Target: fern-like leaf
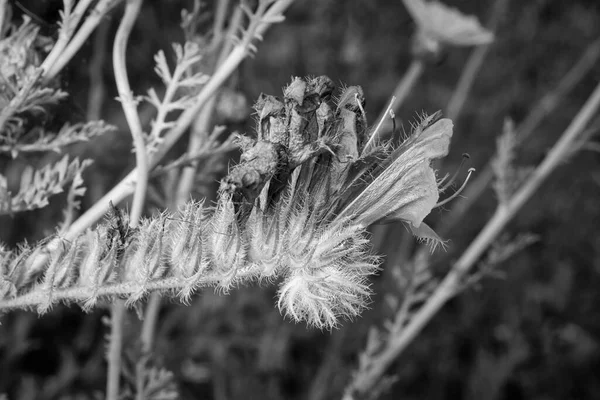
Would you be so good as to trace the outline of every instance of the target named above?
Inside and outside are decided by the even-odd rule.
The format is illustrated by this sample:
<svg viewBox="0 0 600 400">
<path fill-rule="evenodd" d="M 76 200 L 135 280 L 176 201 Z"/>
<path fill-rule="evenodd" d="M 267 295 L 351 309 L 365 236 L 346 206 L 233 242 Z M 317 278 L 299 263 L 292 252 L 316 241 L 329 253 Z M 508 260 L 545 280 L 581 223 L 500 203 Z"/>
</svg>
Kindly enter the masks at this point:
<svg viewBox="0 0 600 400">
<path fill-rule="evenodd" d="M 56 133 L 47 132 L 41 129 L 33 131 L 21 137 L 15 138 L 5 138 L 4 143 L 0 145 L 0 152 L 10 153 L 14 159 L 19 153 L 28 152 L 39 152 L 48 151 L 61 152 L 63 147 L 80 142 L 84 142 L 96 137 L 115 130 L 114 126 L 107 124 L 103 121 L 91 121 L 86 123 L 79 123 L 71 125 L 67 123 Z"/>
<path fill-rule="evenodd" d="M 62 192 L 65 185 L 77 178 L 79 179 L 82 172 L 91 162 L 90 160 L 85 160 L 81 163 L 77 158 L 69 163 L 68 156 L 64 156 L 59 162 L 47 165 L 39 170 L 35 170 L 31 167 L 27 167 L 21 175 L 21 182 L 19 191 L 15 196 L 11 196 L 6 187 L 5 178 L 0 175 L 0 215 L 23 211 L 36 209 L 45 207 L 48 203 L 49 197 Z"/>
</svg>

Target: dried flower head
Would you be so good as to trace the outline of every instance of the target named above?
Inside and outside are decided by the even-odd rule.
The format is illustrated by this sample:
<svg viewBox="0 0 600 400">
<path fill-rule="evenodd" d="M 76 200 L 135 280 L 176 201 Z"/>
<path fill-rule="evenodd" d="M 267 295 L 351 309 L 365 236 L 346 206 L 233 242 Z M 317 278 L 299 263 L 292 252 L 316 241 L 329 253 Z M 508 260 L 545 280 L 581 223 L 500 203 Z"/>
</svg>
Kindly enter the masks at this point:
<svg viewBox="0 0 600 400">
<path fill-rule="evenodd" d="M 241 139 L 243 153 L 240 162 L 222 182 L 221 198 L 214 221 L 220 221 L 226 213 L 229 223 L 237 227 L 219 229 L 239 237 L 244 249 L 231 250 L 228 241 L 220 252 L 245 257 L 232 280 L 247 278 L 270 279 L 276 276 L 282 277 L 278 305 L 282 312 L 296 321 L 305 321 L 314 326 L 329 329 L 336 326 L 340 318 L 354 318 L 367 304 L 370 293 L 367 277 L 378 270 L 379 259 L 369 253 L 365 229 L 371 224 L 388 219 L 400 220 L 408 224 L 413 232 L 421 238 L 435 241 L 440 239 L 422 221 L 438 201 L 438 185 L 430 161 L 447 155 L 453 125 L 449 119 L 436 120 L 437 116 L 424 118 L 408 139 L 398 147 L 386 143 L 365 148 L 367 138 L 362 89 L 354 87 L 345 88 L 335 104 L 331 104 L 332 83 L 327 77 L 305 79 L 295 78 L 285 90 L 283 101 L 271 96 L 261 96 L 257 105 L 259 131 L 258 140 Z"/>
<path fill-rule="evenodd" d="M 493 33 L 483 28 L 475 16 L 465 15 L 455 8 L 450 7 L 438 1 L 416 0 L 402 0 L 417 25 L 417 31 L 414 38 L 413 49 L 416 56 L 425 56 L 439 53 L 443 45 L 458 46 L 470 46 L 487 44 L 493 41 L 494 37 Z"/>
</svg>

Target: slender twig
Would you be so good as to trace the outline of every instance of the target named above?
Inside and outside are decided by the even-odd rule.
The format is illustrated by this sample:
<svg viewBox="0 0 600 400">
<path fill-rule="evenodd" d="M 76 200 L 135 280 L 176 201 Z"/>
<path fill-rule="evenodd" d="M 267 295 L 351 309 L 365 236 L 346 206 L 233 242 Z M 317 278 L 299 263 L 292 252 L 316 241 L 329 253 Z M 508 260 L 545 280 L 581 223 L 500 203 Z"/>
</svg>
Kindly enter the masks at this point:
<svg viewBox="0 0 600 400">
<path fill-rule="evenodd" d="M 136 227 L 142 214 L 148 181 L 148 162 L 145 141 L 143 135 L 142 126 L 137 109 L 137 104 L 133 97 L 127 76 L 126 57 L 126 50 L 129 37 L 142 6 L 142 0 L 127 0 L 124 14 L 116 34 L 113 46 L 113 68 L 120 101 L 131 132 L 136 154 L 137 179 L 129 223 L 131 227 Z M 116 300 L 112 307 L 112 314 L 111 333 L 109 346 L 107 394 L 107 399 L 117 400 L 119 396 L 120 366 L 120 357 L 122 342 L 122 328 L 125 306 L 123 300 Z"/>
<path fill-rule="evenodd" d="M 566 130 L 542 162 L 505 205 L 499 206 L 494 215 L 458 260 L 434 292 L 420 309 L 414 314 L 403 331 L 386 343 L 386 348 L 372 361 L 370 369 L 363 374 L 356 376 L 347 393 L 347 398 L 352 398 L 351 393 L 369 393 L 390 366 L 448 300 L 453 297 L 461 286 L 461 282 L 469 271 L 487 249 L 526 202 L 555 168 L 560 165 L 600 106 L 600 84 L 599 84 Z"/>
<path fill-rule="evenodd" d="M 460 115 L 470 90 L 477 75 L 490 48 L 494 42 L 487 44 L 476 46 L 472 51 L 470 56 L 463 69 L 457 85 L 449 102 L 446 108 L 446 117 L 451 119 L 456 122 Z M 492 15 L 488 27 L 491 32 L 495 31 L 507 6 L 508 0 L 495 0 L 494 6 L 491 13 Z"/>
<path fill-rule="evenodd" d="M 94 0 L 80 0 L 74 10 L 72 10 L 73 2 L 72 0 L 65 0 L 64 2 L 63 18 L 58 40 L 40 67 L 45 71 L 48 71 L 61 56 L 67 46 L 77 27 L 83 15 Z"/>
<path fill-rule="evenodd" d="M 223 30 L 228 9 L 229 9 L 230 0 L 218 0 L 216 6 L 216 10 L 214 19 L 213 24 L 213 35 L 210 48 L 215 49 L 220 46 L 223 39 Z"/>
<path fill-rule="evenodd" d="M 145 400 L 145 390 L 146 364 L 153 347 L 157 321 L 161 303 L 161 296 L 157 293 L 152 293 L 148 301 L 145 312 L 140 336 L 140 340 L 142 347 L 142 352 L 140 358 L 136 364 L 136 400 Z"/>
<path fill-rule="evenodd" d="M 401 80 L 398 84 L 394 91 L 393 96 L 396 100 L 393 106 L 393 111 L 398 112 L 400 108 L 408 96 L 408 95 L 417 82 L 421 76 L 424 70 L 425 65 L 422 60 L 415 59 L 411 63 L 408 69 Z"/>
<path fill-rule="evenodd" d="M 87 111 L 87 120 L 90 121 L 100 119 L 102 114 L 102 107 L 106 93 L 104 78 L 103 69 L 108 41 L 108 36 L 110 25 L 109 21 L 104 21 L 98 28 L 95 34 L 93 47 L 94 49 L 92 57 L 90 61 L 89 69 L 90 83 L 89 87 Z"/>
<path fill-rule="evenodd" d="M 4 30 L 5 28 L 4 23 L 7 13 L 6 14 L 8 0 L 0 0 L 0 39 L 3 39 Z"/>
<path fill-rule="evenodd" d="M 115 79 L 119 96 L 125 116 L 129 126 L 135 148 L 137 177 L 135 190 L 130 218 L 130 226 L 136 227 L 143 211 L 145 197 L 148 181 L 148 160 L 142 126 L 137 109 L 137 103 L 133 97 L 129 83 L 127 74 L 126 57 L 126 49 L 129 36 L 139 13 L 142 4 L 142 0 L 127 0 L 125 12 L 115 37 L 113 48 L 113 64 Z"/>
<path fill-rule="evenodd" d="M 214 109 L 216 104 L 216 97 L 211 97 L 201 110 L 197 118 L 194 122 L 190 137 L 187 151 L 188 155 L 196 154 L 201 148 L 209 133 L 212 129 Z M 178 206 L 184 204 L 189 198 L 196 176 L 198 163 L 194 162 L 188 167 L 182 170 L 176 193 L 176 202 Z M 231 20 L 227 36 L 231 36 L 240 28 L 242 20 L 242 12 L 240 8 L 236 8 Z M 221 64 L 226 60 L 227 56 L 231 50 L 231 46 L 223 45 L 217 61 L 215 65 L 215 69 L 219 69 Z"/>
<path fill-rule="evenodd" d="M 88 38 L 102 20 L 102 19 L 110 10 L 114 5 L 122 0 L 100 0 L 84 21 L 82 25 L 66 47 L 63 52 L 59 53 L 59 58 L 44 72 L 43 83 L 46 84 L 52 80 L 71 60 L 83 45 Z"/>
<path fill-rule="evenodd" d="M 111 307 L 111 319 L 110 323 L 111 329 L 109 340 L 109 345 L 107 357 L 109 367 L 108 371 L 106 395 L 106 400 L 118 400 L 119 398 L 121 356 L 121 352 L 123 341 L 123 328 L 125 313 L 126 312 L 124 301 L 120 299 L 115 299 Z"/>
<path fill-rule="evenodd" d="M 581 57 L 560 81 L 556 88 L 544 96 L 535 105 L 525 119 L 516 129 L 516 138 L 521 143 L 531 136 L 547 115 L 553 112 L 564 98 L 585 76 L 593 67 L 597 65 L 597 61 L 600 57 L 600 38 L 589 45 Z M 450 213 L 443 218 L 436 230 L 442 238 L 458 223 L 484 192 L 494 177 L 491 162 L 484 167 L 479 168 L 474 180 L 469 184 L 463 194 L 464 199 L 455 203 Z"/>
<path fill-rule="evenodd" d="M 392 96 L 392 97 L 387 108 L 385 109 L 380 117 L 379 122 L 375 128 L 372 132 L 369 139 L 364 147 L 361 155 L 365 155 L 376 142 L 376 140 L 380 134 L 383 125 L 386 119 L 393 118 L 394 115 L 393 108 L 396 98 Z"/>
</svg>

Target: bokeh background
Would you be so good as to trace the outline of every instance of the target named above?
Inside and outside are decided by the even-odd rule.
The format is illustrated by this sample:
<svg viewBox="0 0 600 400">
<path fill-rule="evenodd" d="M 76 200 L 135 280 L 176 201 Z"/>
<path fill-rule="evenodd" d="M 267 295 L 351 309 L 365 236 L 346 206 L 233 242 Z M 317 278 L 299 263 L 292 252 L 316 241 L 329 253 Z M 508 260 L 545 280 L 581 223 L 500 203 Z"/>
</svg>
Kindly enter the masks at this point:
<svg viewBox="0 0 600 400">
<path fill-rule="evenodd" d="M 383 399 L 599 399 L 600 389 L 600 156 L 597 151 L 582 151 L 567 162 L 547 181 L 508 227 L 506 235 L 533 234 L 538 240 L 496 267 L 493 272 L 449 302 L 388 372 L 398 379 Z M 392 314 L 384 298 L 398 290 L 380 275 L 372 280 L 376 294 L 361 319 L 345 322 L 337 331 L 321 332 L 283 319 L 274 306 L 275 289 L 269 286 L 241 288 L 226 296 L 204 290 L 188 306 L 166 302 L 161 312 L 153 364 L 172 372 L 182 399 L 339 399 L 371 326 L 381 326 Z M 292 76 L 327 75 L 336 82 L 362 86 L 367 100 L 366 111 L 371 123 L 385 106 L 411 60 L 410 39 L 415 26 L 400 0 L 299 0 L 286 12 L 287 20 L 269 30 L 254 59 L 247 60 L 227 85 L 229 90 L 251 103 L 262 92 L 279 95 Z M 481 169 L 494 154 L 497 137 L 507 116 L 518 124 L 541 99 L 553 89 L 591 43 L 600 37 L 600 3 L 596 0 L 507 0 L 496 31 L 496 36 L 456 125 L 450 154 L 441 166 L 443 173 L 456 171 L 464 153 L 470 153 L 470 166 Z M 59 306 L 41 318 L 32 312 L 13 312 L 0 318 L 0 391 L 11 399 L 100 399 L 105 385 L 105 308 L 85 314 L 76 306 Z M 102 73 L 105 80 L 106 97 L 100 116 L 122 130 L 71 149 L 72 154 L 95 159 L 86 176 L 89 190 L 83 205 L 87 207 L 134 166 L 130 140 L 116 95 L 110 58 L 112 39 L 123 9 L 117 8 L 105 23 L 109 41 Z M 146 1 L 129 45 L 128 66 L 133 89 L 140 94 L 161 83 L 153 71 L 154 53 L 184 39 L 179 25 L 182 8 L 191 8 L 191 0 Z M 397 125 L 408 131 L 418 114 L 445 109 L 472 49 L 453 48 L 428 67 L 397 115 Z M 600 79 L 600 63 L 578 83 L 519 150 L 518 165 L 536 165 L 567 126 Z M 90 79 L 88 67 L 99 45 L 90 40 L 59 79 L 71 97 L 39 122 L 49 127 L 86 120 Z M 447 252 L 436 256 L 435 273 L 443 274 L 493 213 L 497 199 L 490 188 L 445 238 L 450 240 Z M 51 234 L 61 217 L 61 198 L 57 198 L 48 209 L 0 219 L 0 240 L 12 246 L 23 240 L 37 241 Z M 25 13 L 35 18 L 45 35 L 57 37 L 60 1 L 49 0 L 11 1 L 15 22 Z M 230 160 L 222 159 L 205 164 L 197 195 L 211 197 Z M 448 4 L 475 15 L 487 26 L 497 0 L 446 0 Z M 399 251 L 405 228 L 393 226 L 377 251 L 384 255 Z M 134 311 L 127 316 L 127 358 L 135 360 L 139 321 Z M 16 173 L 26 164 L 40 164 L 55 155 L 2 162 L 5 174 Z M 453 204 L 432 213 L 426 222 L 436 227 Z M 247 118 L 232 127 L 243 132 L 254 132 L 249 108 Z M 145 121 L 150 122 L 150 109 L 140 108 Z M 206 1 L 208 27 L 213 1 Z M 407 258 L 414 246 L 403 246 Z"/>
</svg>

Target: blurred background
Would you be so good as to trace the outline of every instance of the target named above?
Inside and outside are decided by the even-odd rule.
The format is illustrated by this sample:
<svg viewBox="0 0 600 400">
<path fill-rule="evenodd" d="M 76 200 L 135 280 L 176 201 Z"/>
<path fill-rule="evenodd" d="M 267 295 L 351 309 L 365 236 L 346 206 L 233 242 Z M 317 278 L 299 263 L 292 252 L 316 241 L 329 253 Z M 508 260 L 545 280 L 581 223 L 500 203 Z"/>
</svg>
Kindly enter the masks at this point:
<svg viewBox="0 0 600 400">
<path fill-rule="evenodd" d="M 494 271 L 447 304 L 388 372 L 398 379 L 383 399 L 600 399 L 600 201 L 600 155 L 597 150 L 580 152 L 553 174 L 507 228 L 507 237 L 531 233 L 538 240 L 494 267 Z M 360 319 L 346 322 L 334 332 L 321 332 L 283 319 L 274 306 L 275 288 L 267 286 L 238 289 L 225 296 L 206 290 L 195 296 L 189 306 L 166 302 L 161 310 L 153 362 L 158 370 L 170 371 L 182 399 L 340 399 L 371 326 L 381 326 L 393 313 L 385 299 L 398 288 L 382 277 L 390 266 L 384 262 L 382 276 L 373 278 L 374 298 Z M 250 106 L 261 92 L 279 95 L 292 76 L 327 75 L 338 84 L 361 85 L 365 92 L 367 117 L 372 125 L 411 62 L 411 36 L 415 26 L 401 0 L 298 0 L 286 13 L 287 21 L 270 28 L 255 57 L 245 62 L 228 83 L 219 119 L 237 130 L 251 134 L 255 128 Z M 600 37 L 600 3 L 596 0 L 506 0 L 500 16 L 493 14 L 499 0 L 446 0 L 446 4 L 478 17 L 484 26 L 497 17 L 496 41 L 491 45 L 460 116 L 456 119 L 450 154 L 440 166 L 442 174 L 456 171 L 464 153 L 470 153 L 470 166 L 481 169 L 492 157 L 506 117 L 519 125 L 546 94 L 551 93 L 590 45 Z M 0 318 L 0 391 L 11 399 L 101 399 L 105 384 L 106 308 L 84 314 L 77 306 L 59 306 L 41 318 L 35 312 L 13 312 Z M 107 58 L 98 72 L 104 79 L 105 98 L 99 117 L 121 129 L 70 150 L 75 155 L 95 160 L 86 173 L 88 190 L 83 207 L 91 205 L 135 165 L 129 136 L 116 93 L 110 56 L 112 42 L 123 7 L 116 8 L 102 26 L 107 43 L 93 36 L 59 79 L 70 98 L 39 122 L 50 128 L 87 120 L 91 61 L 99 52 Z M 192 9 L 192 0 L 146 1 L 131 38 L 128 52 L 129 78 L 136 94 L 162 85 L 155 73 L 153 55 L 162 48 L 172 57 L 171 42 L 182 42 L 181 9 Z M 396 124 L 407 132 L 419 114 L 445 110 L 473 48 L 450 48 L 428 66 L 396 116 Z M 518 165 L 536 166 L 567 126 L 600 79 L 600 63 L 594 63 L 519 149 Z M 497 201 L 490 188 L 445 236 L 450 247 L 435 256 L 434 273 L 443 274 L 491 216 Z M 0 240 L 12 246 L 24 240 L 35 241 L 51 235 L 61 216 L 61 200 L 58 196 L 49 208 L 0 219 Z M 27 13 L 39 24 L 44 35 L 56 38 L 61 0 L 11 1 L 14 22 Z M 231 160 L 204 163 L 196 195 L 211 199 Z M 384 256 L 402 251 L 407 259 L 415 247 L 406 243 L 404 227 L 393 225 L 375 250 Z M 136 345 L 140 322 L 134 311 L 127 316 L 126 376 L 139 354 Z M 427 223 L 436 228 L 460 198 L 430 214 Z M 1 160 L 7 174 L 24 164 L 44 161 L 32 158 L 16 161 Z M 205 1 L 206 25 L 211 25 L 213 1 Z M 150 122 L 152 110 L 141 107 L 142 120 Z M 236 104 L 236 116 L 228 116 L 230 101 Z M 147 213 L 153 213 L 151 196 Z"/>
</svg>

